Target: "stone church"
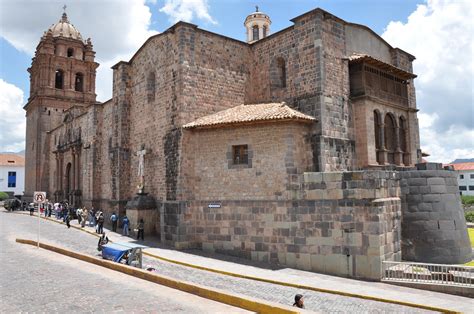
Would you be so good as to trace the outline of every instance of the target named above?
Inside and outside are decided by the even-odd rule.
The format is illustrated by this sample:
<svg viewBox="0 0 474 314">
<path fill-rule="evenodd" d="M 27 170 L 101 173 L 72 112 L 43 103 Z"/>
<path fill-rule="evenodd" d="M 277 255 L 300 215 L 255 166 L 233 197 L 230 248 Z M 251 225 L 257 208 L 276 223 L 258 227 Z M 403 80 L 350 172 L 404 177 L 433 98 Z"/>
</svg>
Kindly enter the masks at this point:
<svg viewBox="0 0 474 314">
<path fill-rule="evenodd" d="M 293 25 L 271 34 L 271 18 L 257 9 L 245 18 L 246 42 L 203 30 L 190 23 L 179 22 L 160 34 L 150 37 L 128 61 L 122 61 L 113 66 L 113 98 L 103 103 L 96 101 L 95 86 L 97 64 L 91 39 L 85 40 L 66 14 L 45 32 L 38 45 L 30 69 L 30 96 L 26 105 L 26 195 L 31 197 L 33 191 L 47 191 L 49 200 L 66 201 L 73 205 L 100 208 L 109 215 L 114 211 L 135 221 L 144 217 L 147 233 L 156 233 L 162 241 L 179 249 L 195 248 L 308 270 L 353 277 L 379 279 L 382 261 L 417 260 L 447 263 L 467 261 L 471 253 L 463 218 L 460 214 L 455 176 L 436 165 L 415 165 L 421 161 L 421 156 L 412 63 L 415 57 L 399 48 L 395 48 L 366 26 L 347 22 L 321 9 L 315 9 L 292 19 Z M 431 246 L 435 239 L 442 248 L 442 253 Z"/>
</svg>

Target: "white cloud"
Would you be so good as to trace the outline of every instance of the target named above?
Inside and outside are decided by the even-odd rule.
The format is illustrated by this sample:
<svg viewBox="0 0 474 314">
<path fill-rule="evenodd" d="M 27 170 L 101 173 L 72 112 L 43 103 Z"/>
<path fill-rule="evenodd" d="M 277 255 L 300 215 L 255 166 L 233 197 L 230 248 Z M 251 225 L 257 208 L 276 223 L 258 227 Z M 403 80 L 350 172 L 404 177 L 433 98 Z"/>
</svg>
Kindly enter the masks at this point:
<svg viewBox="0 0 474 314">
<path fill-rule="evenodd" d="M 16 152 L 24 149 L 25 145 L 26 123 L 24 110 L 22 108 L 24 104 L 23 99 L 24 92 L 16 86 L 7 82 L 0 78 L 0 152 L 10 151 L 11 152 Z"/>
<path fill-rule="evenodd" d="M 382 37 L 390 43 L 415 55 L 417 59 L 414 63 L 414 72 L 419 75 L 415 82 L 417 93 L 417 103 L 419 110 L 421 148 L 432 155 L 427 160 L 448 162 L 456 158 L 474 157 L 474 105 L 473 98 L 474 88 L 473 81 L 474 73 L 473 52 L 474 32 L 473 28 L 474 14 L 474 6 L 471 0 L 428 0 L 425 4 L 421 5 L 408 17 L 408 21 L 404 23 L 397 21 L 389 23 Z"/>
<path fill-rule="evenodd" d="M 214 24 L 218 24 L 212 17 L 209 13 L 209 8 L 207 0 L 165 0 L 165 5 L 159 11 L 169 15 L 169 20 L 173 23 L 180 21 L 191 22 L 195 16 L 200 19 L 208 22 Z"/>
<path fill-rule="evenodd" d="M 430 161 L 437 162 L 448 163 L 455 160 L 455 159 L 462 158 L 474 157 L 474 129 L 470 129 L 457 125 L 451 125 L 446 131 L 436 131 L 433 127 L 439 119 L 439 117 L 437 113 L 432 114 L 420 113 L 418 114 L 420 130 L 420 136 L 423 140 L 422 150 L 430 154 L 426 159 Z"/>
</svg>

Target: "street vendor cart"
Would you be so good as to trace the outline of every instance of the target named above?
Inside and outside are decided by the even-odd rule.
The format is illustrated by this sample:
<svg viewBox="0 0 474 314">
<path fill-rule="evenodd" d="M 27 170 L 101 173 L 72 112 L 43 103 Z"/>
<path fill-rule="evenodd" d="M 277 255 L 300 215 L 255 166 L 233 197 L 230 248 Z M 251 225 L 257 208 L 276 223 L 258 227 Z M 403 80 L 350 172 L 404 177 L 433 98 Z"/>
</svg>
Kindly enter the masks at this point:
<svg viewBox="0 0 474 314">
<path fill-rule="evenodd" d="M 102 246 L 102 257 L 105 259 L 114 261 L 119 263 L 123 263 L 140 268 L 142 268 L 142 250 L 148 247 L 141 245 L 133 243 L 121 242 L 119 243 L 108 243 Z"/>
</svg>

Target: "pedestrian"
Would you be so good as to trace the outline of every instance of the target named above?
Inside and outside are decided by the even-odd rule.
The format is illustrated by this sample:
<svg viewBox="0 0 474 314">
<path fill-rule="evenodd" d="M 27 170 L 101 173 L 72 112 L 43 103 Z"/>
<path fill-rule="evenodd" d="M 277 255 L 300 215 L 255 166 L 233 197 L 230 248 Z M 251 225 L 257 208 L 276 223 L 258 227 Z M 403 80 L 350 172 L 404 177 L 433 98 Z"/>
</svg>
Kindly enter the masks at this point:
<svg viewBox="0 0 474 314">
<path fill-rule="evenodd" d="M 141 239 L 144 240 L 144 220 L 142 219 L 141 218 L 137 226 L 138 231 L 137 234 L 137 239 L 138 241 L 141 235 Z"/>
<path fill-rule="evenodd" d="M 84 207 L 82 210 L 81 219 L 81 228 L 84 228 L 85 226 L 88 215 L 88 211 L 87 208 Z"/>
<path fill-rule="evenodd" d="M 78 220 L 78 224 L 81 224 L 82 220 L 82 210 L 83 212 L 82 208 L 79 207 L 76 211 L 76 215 Z"/>
<path fill-rule="evenodd" d="M 111 216 L 110 219 L 112 222 L 112 231 L 115 232 L 116 232 L 117 228 L 117 224 L 118 218 L 116 214 L 115 215 L 115 211 Z"/>
<path fill-rule="evenodd" d="M 70 215 L 71 214 L 67 213 L 65 219 L 66 224 L 69 230 L 70 226 Z"/>
<path fill-rule="evenodd" d="M 95 219 L 96 229 L 96 233 L 98 233 L 98 229 L 99 227 L 98 223 L 99 217 L 102 213 L 100 209 L 98 209 L 95 213 L 95 217 L 94 215 Z"/>
<path fill-rule="evenodd" d="M 104 220 L 104 215 L 105 214 L 101 213 L 100 214 L 97 221 L 98 224 L 97 233 L 102 234 L 103 232 L 103 226 L 104 222 L 105 218 Z"/>
<path fill-rule="evenodd" d="M 95 227 L 95 211 L 93 207 L 92 207 L 90 211 L 89 212 L 89 226 L 91 227 Z"/>
<path fill-rule="evenodd" d="M 122 221 L 123 227 L 123 233 L 122 231 L 123 236 L 129 236 L 129 226 L 130 222 L 127 216 L 125 215 Z"/>
<path fill-rule="evenodd" d="M 34 204 L 32 203 L 31 202 L 29 206 L 30 216 L 32 216 L 34 212 L 35 207 L 34 209 Z"/>
<path fill-rule="evenodd" d="M 104 232 L 104 234 L 99 238 L 98 245 L 97 251 L 98 249 L 98 251 L 102 251 L 102 249 L 103 245 L 107 244 L 109 241 L 108 237 L 107 237 Z"/>
<path fill-rule="evenodd" d="M 293 306 L 300 308 L 304 308 L 304 300 L 303 295 L 299 294 L 296 294 L 294 298 L 295 302 L 294 302 Z"/>
</svg>

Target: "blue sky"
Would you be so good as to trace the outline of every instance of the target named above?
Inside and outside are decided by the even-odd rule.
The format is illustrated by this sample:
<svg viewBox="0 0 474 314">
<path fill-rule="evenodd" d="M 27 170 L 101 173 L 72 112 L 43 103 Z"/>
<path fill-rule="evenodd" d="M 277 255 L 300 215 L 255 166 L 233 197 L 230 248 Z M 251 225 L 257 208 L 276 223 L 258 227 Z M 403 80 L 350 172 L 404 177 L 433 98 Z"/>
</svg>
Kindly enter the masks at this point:
<svg viewBox="0 0 474 314">
<path fill-rule="evenodd" d="M 70 20 L 81 32 L 84 38 L 91 37 L 96 53 L 96 59 L 101 65 L 98 71 L 97 84 L 98 99 L 102 101 L 110 98 L 112 82 L 110 66 L 120 60 L 128 60 L 147 38 L 153 34 L 163 31 L 180 19 L 196 24 L 201 28 L 241 40 L 245 40 L 244 18 L 258 6 L 260 10 L 268 14 L 272 20 L 271 31 L 275 32 L 292 25 L 291 19 L 315 8 L 319 7 L 349 22 L 366 25 L 383 37 L 394 47 L 399 47 L 416 56 L 415 71 L 420 77 L 414 82 L 417 90 L 422 148 L 432 154 L 431 159 L 446 162 L 455 157 L 474 157 L 473 96 L 473 62 L 472 57 L 473 27 L 473 6 L 470 0 L 430 0 L 426 1 L 400 0 L 343 1 L 335 0 L 312 1 L 306 0 L 131 0 L 86 0 L 82 1 L 0 0 L 0 151 L 24 149 L 24 113 L 21 108 L 26 101 L 29 91 L 29 78 L 26 70 L 30 65 L 34 50 L 43 32 L 60 19 L 63 4 L 67 4 L 67 12 Z"/>
</svg>

